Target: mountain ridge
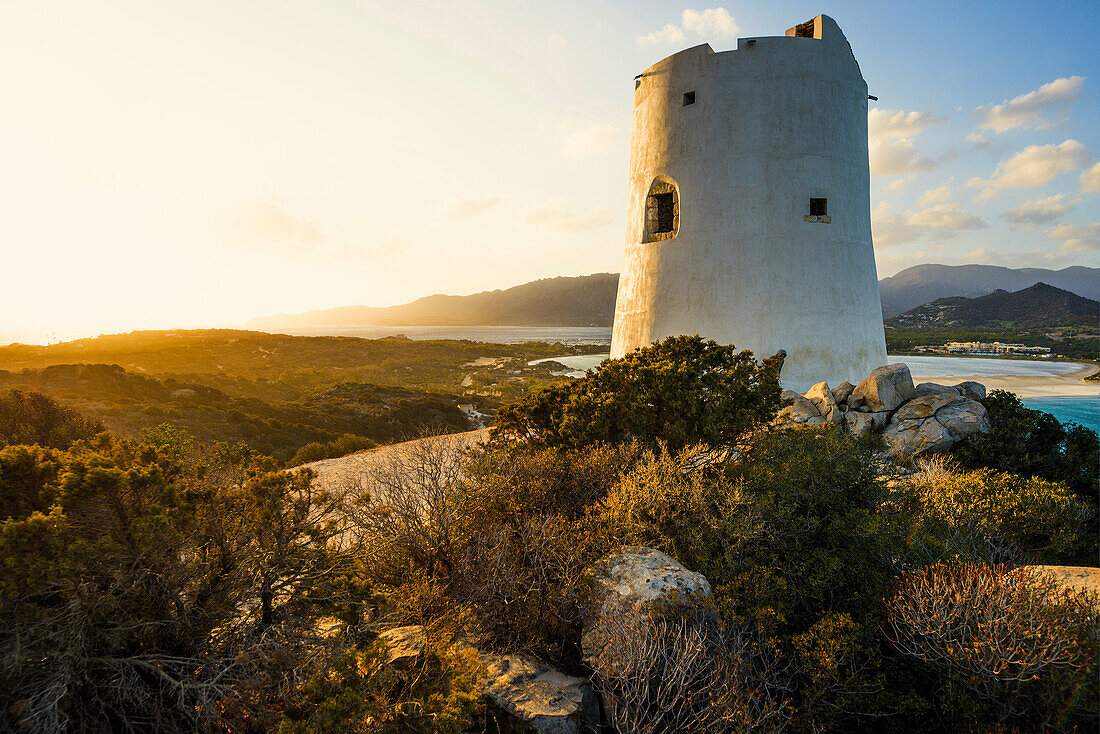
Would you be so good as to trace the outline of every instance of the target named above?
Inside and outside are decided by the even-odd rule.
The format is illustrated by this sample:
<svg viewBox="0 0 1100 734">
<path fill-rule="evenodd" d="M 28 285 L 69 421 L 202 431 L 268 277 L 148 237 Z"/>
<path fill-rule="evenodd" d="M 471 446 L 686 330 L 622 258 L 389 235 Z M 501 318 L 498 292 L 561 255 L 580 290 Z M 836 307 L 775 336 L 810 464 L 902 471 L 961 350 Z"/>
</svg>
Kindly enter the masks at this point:
<svg viewBox="0 0 1100 734">
<path fill-rule="evenodd" d="M 617 273 L 597 273 L 592 275 L 544 278 L 508 288 L 481 292 L 463 296 L 438 294 L 423 297 L 407 303 L 389 307 L 351 306 L 257 317 L 246 322 L 247 327 L 259 329 L 314 328 L 340 326 L 448 326 L 608 327 L 612 324 L 618 279 Z M 879 282 L 884 319 L 889 319 L 913 308 L 946 297 L 976 298 L 1000 290 L 1015 292 L 1042 282 L 1085 298 L 1100 299 L 1100 268 L 1073 266 L 1058 270 L 1035 268 L 1014 269 L 997 266 L 923 264 L 906 269 Z"/>
<path fill-rule="evenodd" d="M 1096 328 L 1100 326 L 1100 302 L 1041 282 L 1013 293 L 1000 288 L 987 295 L 971 298 L 957 296 L 938 299 L 909 310 L 887 321 L 885 326 L 897 328 L 943 328 L 947 327 L 1018 328 L 1029 329 L 1076 326 Z"/>
</svg>

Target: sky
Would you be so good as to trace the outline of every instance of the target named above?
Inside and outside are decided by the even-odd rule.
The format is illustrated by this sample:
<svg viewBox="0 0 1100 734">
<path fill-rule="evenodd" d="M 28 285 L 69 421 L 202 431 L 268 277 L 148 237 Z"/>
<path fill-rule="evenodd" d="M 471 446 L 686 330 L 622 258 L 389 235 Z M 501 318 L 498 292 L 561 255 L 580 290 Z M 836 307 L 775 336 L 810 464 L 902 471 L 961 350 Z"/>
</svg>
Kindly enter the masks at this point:
<svg viewBox="0 0 1100 734">
<path fill-rule="evenodd" d="M 839 1 L 827 5 L 776 0 L 715 4 L 594 0 L 441 2 L 322 0 L 117 0 L 0 2 L 0 340 L 34 342 L 140 329 L 237 325 L 254 316 L 353 305 L 389 306 L 433 293 L 471 293 L 553 276 L 619 271 L 623 253 L 633 77 L 663 57 L 705 41 L 719 51 L 736 47 L 736 36 L 773 36 L 824 11 L 843 28 L 876 101 L 869 111 L 873 235 L 880 278 L 921 262 L 1062 268 L 1100 265 L 1100 67 L 1093 2 Z"/>
</svg>

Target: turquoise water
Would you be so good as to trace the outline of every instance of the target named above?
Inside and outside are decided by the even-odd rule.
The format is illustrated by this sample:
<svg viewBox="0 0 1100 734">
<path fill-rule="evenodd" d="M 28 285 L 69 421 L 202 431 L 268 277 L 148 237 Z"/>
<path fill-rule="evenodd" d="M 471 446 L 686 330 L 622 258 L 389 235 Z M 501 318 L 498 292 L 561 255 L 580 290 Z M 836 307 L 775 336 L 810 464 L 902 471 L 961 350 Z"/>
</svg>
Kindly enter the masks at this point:
<svg viewBox="0 0 1100 734">
<path fill-rule="evenodd" d="M 1094 431 L 1100 432 L 1100 396 L 1082 396 L 1078 397 L 1047 397 L 1025 398 L 1021 401 L 1029 408 L 1040 410 L 1050 413 L 1062 423 L 1075 422 Z"/>
</svg>

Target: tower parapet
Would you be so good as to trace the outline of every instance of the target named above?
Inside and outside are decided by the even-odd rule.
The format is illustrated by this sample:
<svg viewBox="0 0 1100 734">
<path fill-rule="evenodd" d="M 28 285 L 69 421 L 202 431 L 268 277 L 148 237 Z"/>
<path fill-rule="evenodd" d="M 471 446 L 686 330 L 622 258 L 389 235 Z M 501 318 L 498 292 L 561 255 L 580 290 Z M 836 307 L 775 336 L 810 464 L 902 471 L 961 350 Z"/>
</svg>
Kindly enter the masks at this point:
<svg viewBox="0 0 1100 734">
<path fill-rule="evenodd" d="M 789 29 L 785 36 L 739 38 L 736 50 L 717 53 L 707 44 L 686 49 L 653 65 L 635 79 L 627 243 L 617 299 L 612 346 L 613 358 L 673 334 L 697 334 L 752 350 L 758 358 L 787 350 L 783 383 L 794 388 L 822 380 L 855 382 L 885 362 L 885 347 L 870 224 L 866 84 L 846 39 L 833 19 L 823 15 Z"/>
</svg>

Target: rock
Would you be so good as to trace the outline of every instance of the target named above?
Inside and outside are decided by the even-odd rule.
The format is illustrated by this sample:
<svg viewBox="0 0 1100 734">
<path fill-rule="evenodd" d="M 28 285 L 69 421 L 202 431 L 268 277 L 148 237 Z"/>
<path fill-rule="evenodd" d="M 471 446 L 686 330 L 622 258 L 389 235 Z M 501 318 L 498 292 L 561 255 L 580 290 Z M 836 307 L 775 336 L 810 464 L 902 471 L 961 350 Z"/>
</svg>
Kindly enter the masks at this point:
<svg viewBox="0 0 1100 734">
<path fill-rule="evenodd" d="M 855 411 L 850 411 L 845 414 L 845 425 L 846 429 L 853 439 L 858 441 L 863 439 L 870 435 L 873 429 L 872 414 Z"/>
<path fill-rule="evenodd" d="M 987 395 L 986 387 L 982 384 L 974 381 L 965 381 L 953 387 L 962 396 L 977 400 L 984 399 Z"/>
<path fill-rule="evenodd" d="M 1024 568 L 1053 576 L 1059 587 L 1072 591 L 1089 593 L 1100 614 L 1100 568 L 1077 566 L 1031 565 Z"/>
<path fill-rule="evenodd" d="M 967 436 L 977 433 L 988 433 L 990 429 L 988 414 L 984 406 L 972 399 L 946 393 L 936 393 L 915 398 L 905 403 L 892 416 L 882 435 L 895 453 L 907 456 L 914 456 L 946 450 Z"/>
<path fill-rule="evenodd" d="M 607 619 L 622 619 L 629 615 L 667 614 L 671 612 L 698 611 L 704 614 L 713 614 L 713 598 L 711 586 L 702 574 L 688 570 L 674 559 L 656 549 L 634 546 L 602 558 L 586 571 L 591 595 L 591 605 L 586 616 L 582 641 L 582 650 L 586 661 L 594 660 L 606 646 L 601 621 Z"/>
<path fill-rule="evenodd" d="M 783 390 L 781 397 L 792 402 L 780 410 L 775 419 L 776 424 L 788 424 L 812 426 L 817 426 L 825 424 L 826 420 L 822 415 L 815 404 L 801 395 L 791 390 Z"/>
<path fill-rule="evenodd" d="M 914 393 L 916 397 L 933 394 L 941 394 L 960 395 L 959 391 L 954 387 L 947 386 L 935 383 L 927 382 L 916 385 Z"/>
<path fill-rule="evenodd" d="M 892 411 L 908 400 L 914 397 L 915 390 L 910 371 L 907 365 L 899 363 L 877 368 L 856 386 L 848 400 L 850 407 L 866 407 L 872 412 Z"/>
<path fill-rule="evenodd" d="M 846 380 L 832 390 L 832 394 L 835 402 L 839 405 L 845 405 L 854 389 L 854 385 Z"/>
<path fill-rule="evenodd" d="M 872 429 L 877 432 L 881 432 L 888 423 L 891 414 L 885 410 L 880 412 L 873 412 L 865 414 L 871 418 L 872 425 Z"/>
<path fill-rule="evenodd" d="M 419 625 L 413 625 L 387 630 L 379 634 L 379 639 L 385 642 L 388 648 L 387 653 L 387 662 L 398 667 L 411 667 L 422 655 L 427 643 L 426 635 L 423 627 Z"/>
<path fill-rule="evenodd" d="M 571 676 L 524 656 L 481 655 L 481 662 L 485 666 L 486 677 L 480 682 L 487 723 L 486 731 L 513 734 L 580 734 L 597 731 L 600 724 L 600 707 L 591 683 L 588 679 Z"/>
<path fill-rule="evenodd" d="M 832 394 L 826 381 L 815 384 L 803 397 L 813 403 L 826 423 L 836 425 L 841 423 L 843 414 Z"/>
</svg>

